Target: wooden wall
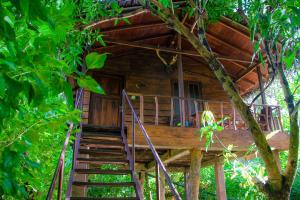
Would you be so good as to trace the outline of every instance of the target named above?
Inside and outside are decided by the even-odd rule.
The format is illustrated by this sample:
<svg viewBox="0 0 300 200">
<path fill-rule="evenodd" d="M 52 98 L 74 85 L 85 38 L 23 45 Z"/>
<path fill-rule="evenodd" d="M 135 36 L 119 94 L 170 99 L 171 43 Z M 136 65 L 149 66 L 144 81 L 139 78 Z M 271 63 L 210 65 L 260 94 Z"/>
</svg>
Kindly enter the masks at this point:
<svg viewBox="0 0 300 200">
<path fill-rule="evenodd" d="M 177 80 L 177 67 L 176 63 L 172 67 L 175 69 L 171 72 L 167 73 L 164 65 L 159 59 L 154 51 L 140 50 L 135 50 L 128 54 L 123 56 L 114 57 L 114 55 L 110 55 L 104 68 L 99 71 L 94 71 L 93 74 L 106 74 L 123 76 L 125 81 L 125 88 L 127 92 L 136 93 L 141 93 L 145 95 L 165 95 L 170 96 L 172 95 L 171 82 Z M 207 65 L 191 57 L 183 56 L 183 60 L 184 80 L 200 82 L 202 86 L 202 95 L 205 100 L 229 101 L 220 84 L 208 67 Z M 159 124 L 167 125 L 170 120 L 170 99 L 159 99 Z M 154 98 L 144 98 L 144 107 L 145 123 L 154 123 L 155 113 L 155 103 Z M 137 111 L 139 110 L 139 100 L 137 96 L 136 98 L 131 99 Z M 85 111 L 88 111 L 89 93 L 85 93 Z M 216 104 L 217 105 L 210 105 L 209 108 L 216 112 L 220 113 L 220 106 Z M 170 60 L 170 55 L 162 54 L 162 55 L 167 61 Z M 224 108 L 229 112 L 232 110 L 230 104 Z M 131 121 L 127 112 L 127 122 Z"/>
</svg>

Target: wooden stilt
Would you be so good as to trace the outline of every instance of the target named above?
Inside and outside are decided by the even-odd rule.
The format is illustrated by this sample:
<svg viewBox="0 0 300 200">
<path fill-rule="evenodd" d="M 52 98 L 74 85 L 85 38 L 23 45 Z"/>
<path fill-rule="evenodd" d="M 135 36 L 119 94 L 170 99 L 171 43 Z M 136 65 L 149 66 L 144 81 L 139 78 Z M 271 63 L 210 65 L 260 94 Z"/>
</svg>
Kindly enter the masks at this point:
<svg viewBox="0 0 300 200">
<path fill-rule="evenodd" d="M 265 92 L 262 90 L 264 89 L 263 84 L 262 74 L 260 68 L 260 66 L 261 65 L 257 66 L 257 73 L 259 82 L 259 86 L 261 94 L 262 104 L 265 105 L 266 103 L 266 99 Z"/>
<path fill-rule="evenodd" d="M 279 150 L 275 149 L 274 151 L 273 149 L 273 152 L 275 159 L 277 165 L 280 172 L 282 172 L 280 161 L 280 159 L 279 152 L 280 154 Z"/>
<path fill-rule="evenodd" d="M 216 189 L 217 199 L 220 200 L 226 200 L 226 191 L 225 182 L 224 171 L 223 167 L 224 167 L 223 163 L 219 161 L 220 162 L 216 162 L 214 168 L 215 166 L 215 171 L 216 185 Z"/>
<path fill-rule="evenodd" d="M 200 172 L 201 162 L 203 155 L 202 151 L 198 149 L 192 149 L 191 152 L 191 160 L 189 172 L 188 181 L 188 187 L 187 185 L 188 190 L 187 195 L 187 199 L 192 200 L 198 200 L 200 195 L 199 196 L 200 178 Z"/>
<path fill-rule="evenodd" d="M 144 196 L 144 189 L 145 175 L 145 171 L 141 171 L 139 175 L 139 181 L 140 183 L 143 196 Z"/>
<path fill-rule="evenodd" d="M 156 199 L 159 200 L 160 200 L 160 176 L 159 178 L 160 174 L 160 170 L 158 165 L 156 162 L 155 168 L 156 186 Z"/>
<path fill-rule="evenodd" d="M 159 184 L 159 189 L 160 187 L 159 192 L 159 198 L 160 200 L 164 200 L 166 199 L 165 196 L 165 178 L 162 171 L 160 169 L 159 174 L 160 172 L 159 179 L 160 179 Z"/>
<path fill-rule="evenodd" d="M 189 191 L 188 184 L 188 180 L 189 172 L 187 168 L 185 168 L 184 173 L 184 180 L 185 194 L 185 199 L 187 200 L 188 198 Z"/>
</svg>

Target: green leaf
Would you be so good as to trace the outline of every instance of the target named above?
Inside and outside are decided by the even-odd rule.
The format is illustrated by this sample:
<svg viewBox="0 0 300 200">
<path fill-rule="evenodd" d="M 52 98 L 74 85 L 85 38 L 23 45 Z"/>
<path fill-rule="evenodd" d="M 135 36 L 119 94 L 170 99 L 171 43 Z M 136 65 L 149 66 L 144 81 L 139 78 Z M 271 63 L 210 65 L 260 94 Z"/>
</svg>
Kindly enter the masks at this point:
<svg viewBox="0 0 300 200">
<path fill-rule="evenodd" d="M 64 86 L 63 88 L 64 92 L 67 102 L 67 103 L 69 107 L 70 108 L 72 109 L 74 105 L 73 95 L 72 90 L 72 88 L 69 83 L 65 82 L 64 81 Z"/>
<path fill-rule="evenodd" d="M 6 177 L 3 181 L 2 186 L 5 192 L 8 193 L 12 192 L 13 188 L 11 181 L 7 178 Z"/>
<path fill-rule="evenodd" d="M 295 52 L 294 52 L 290 50 L 288 51 L 287 51 L 286 55 L 283 60 L 284 60 L 285 64 L 286 64 L 286 68 L 289 69 L 292 67 L 295 57 Z"/>
<path fill-rule="evenodd" d="M 102 37 L 104 35 L 101 35 L 97 36 L 97 41 L 101 43 L 100 44 L 103 46 L 107 46 L 106 45 Z"/>
<path fill-rule="evenodd" d="M 127 19 L 129 18 L 123 18 L 123 21 L 128 24 L 131 24 L 129 20 Z"/>
<path fill-rule="evenodd" d="M 96 53 L 97 52 L 92 52 L 87 55 L 85 59 L 86 63 L 88 69 L 100 69 L 104 67 L 105 62 L 107 58 L 107 54 L 106 53 L 102 54 Z"/>
<path fill-rule="evenodd" d="M 77 82 L 80 87 L 87 89 L 93 92 L 101 94 L 105 94 L 105 92 L 102 88 L 92 77 L 88 76 L 82 76 L 84 77 L 77 78 Z"/>
</svg>

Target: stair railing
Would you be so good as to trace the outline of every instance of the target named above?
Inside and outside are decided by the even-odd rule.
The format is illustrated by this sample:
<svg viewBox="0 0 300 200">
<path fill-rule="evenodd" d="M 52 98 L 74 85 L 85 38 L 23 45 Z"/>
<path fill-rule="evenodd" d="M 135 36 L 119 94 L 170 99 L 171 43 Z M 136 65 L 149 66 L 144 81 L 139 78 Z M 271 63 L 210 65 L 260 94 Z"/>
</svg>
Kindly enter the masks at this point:
<svg viewBox="0 0 300 200">
<path fill-rule="evenodd" d="M 156 181 L 157 195 L 157 199 L 159 199 L 158 190 L 159 192 L 159 178 L 158 178 L 160 169 L 164 176 L 166 181 L 169 186 L 172 193 L 176 200 L 181 200 L 181 198 L 172 181 L 168 173 L 167 172 L 165 167 L 159 156 L 148 135 L 141 121 L 137 115 L 131 102 L 125 90 L 123 90 L 122 93 L 122 119 L 121 132 L 124 144 L 125 144 L 125 149 L 127 153 L 127 157 L 130 163 L 130 169 L 132 172 L 133 178 L 136 185 L 137 186 L 136 190 L 137 196 L 141 199 L 143 199 L 143 195 L 141 189 L 137 176 L 135 172 L 135 126 L 136 122 L 138 124 L 145 139 L 152 153 L 156 163 Z M 125 133 L 125 102 L 127 102 L 131 111 L 132 115 L 132 151 L 130 152 L 126 134 Z"/>
<path fill-rule="evenodd" d="M 57 185 L 57 181 L 58 179 L 57 198 L 58 200 L 62 200 L 63 188 L 63 181 L 64 171 L 65 155 L 69 142 L 72 130 L 73 130 L 75 126 L 73 122 L 71 122 L 68 129 L 64 143 L 59 158 L 54 174 L 52 180 L 46 199 L 51 200 L 52 199 L 55 188 Z M 82 110 L 83 102 L 83 89 L 81 88 L 76 91 L 75 104 L 75 108 L 76 110 L 78 108 Z M 73 155 L 73 159 L 75 162 L 74 156 L 75 158 L 77 154 Z M 77 135 L 78 138 L 78 134 L 80 138 L 80 131 Z M 74 161 L 73 163 L 73 167 L 75 165 Z M 75 149 L 76 147 L 76 142 L 75 144 Z M 76 152 L 75 150 L 72 152 Z M 81 123 L 80 126 L 81 128 Z"/>
</svg>

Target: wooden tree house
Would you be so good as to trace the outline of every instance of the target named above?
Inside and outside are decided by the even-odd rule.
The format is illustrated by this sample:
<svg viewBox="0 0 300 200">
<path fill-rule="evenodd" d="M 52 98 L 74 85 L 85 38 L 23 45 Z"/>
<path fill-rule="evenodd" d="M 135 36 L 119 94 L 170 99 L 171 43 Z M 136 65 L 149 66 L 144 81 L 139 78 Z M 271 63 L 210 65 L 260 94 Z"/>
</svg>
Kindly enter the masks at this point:
<svg viewBox="0 0 300 200">
<path fill-rule="evenodd" d="M 93 24 L 93 29 L 100 29 L 107 46 L 96 44 L 92 50 L 101 53 L 109 53 L 105 68 L 89 72 L 99 83 L 104 88 L 106 95 L 95 94 L 85 90 L 83 96 L 83 118 L 84 126 L 88 129 L 107 128 L 111 129 L 124 128 L 128 143 L 134 162 L 133 170 L 139 175 L 141 188 L 143 188 L 146 172 L 156 171 L 158 183 L 157 191 L 159 199 L 164 199 L 164 176 L 158 172 L 160 168 L 155 160 L 153 152 L 143 134 L 143 128 L 149 137 L 167 171 L 184 172 L 186 179 L 186 199 L 194 200 L 198 196 L 199 186 L 199 169 L 211 165 L 215 166 L 218 199 L 226 199 L 226 194 L 223 167 L 223 148 L 233 144 L 232 151 L 239 156 L 244 156 L 253 142 L 251 135 L 242 119 L 226 95 L 218 81 L 208 66 L 194 50 L 188 42 L 159 19 L 147 11 L 143 10 L 135 13 L 128 17 L 130 24 L 122 21 L 115 25 L 114 19 L 100 21 Z M 216 55 L 235 82 L 240 94 L 244 96 L 261 86 L 268 80 L 268 72 L 256 59 L 252 62 L 253 49 L 247 28 L 224 17 L 217 23 L 209 25 L 206 34 L 208 41 Z M 274 105 L 268 105 L 265 103 L 252 106 L 253 115 L 257 118 L 266 134 L 268 141 L 275 153 L 283 150 L 287 150 L 289 138 L 282 130 L 279 107 Z M 205 140 L 201 140 L 198 131 L 203 126 L 201 119 L 204 110 L 212 110 L 217 121 L 227 116 L 229 118 L 221 123 L 225 130 L 215 134 L 213 143 L 205 151 Z M 73 179 L 86 179 L 86 175 L 77 175 Z M 133 105 L 130 109 L 129 101 Z M 135 112 L 137 119 L 133 116 Z"/>
</svg>

